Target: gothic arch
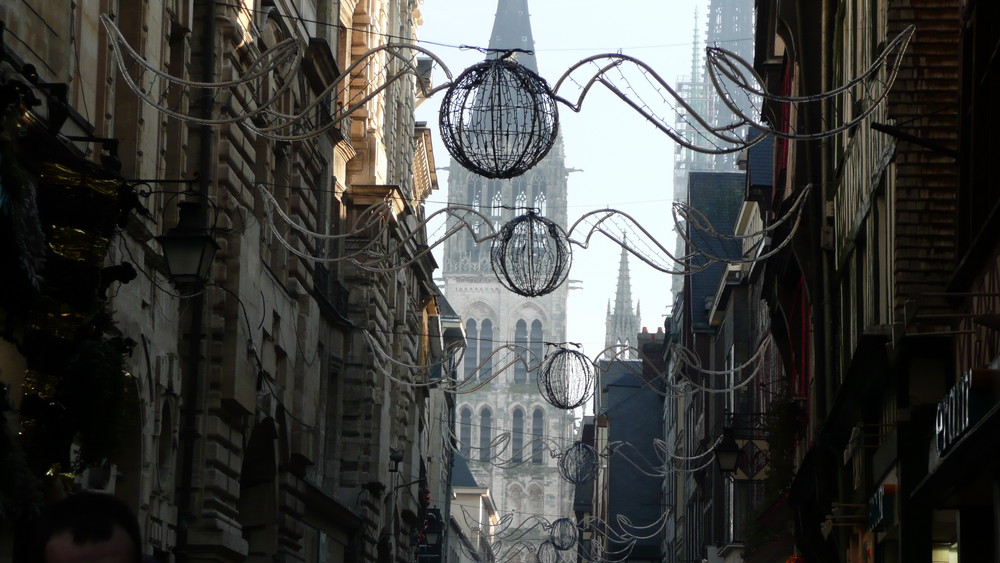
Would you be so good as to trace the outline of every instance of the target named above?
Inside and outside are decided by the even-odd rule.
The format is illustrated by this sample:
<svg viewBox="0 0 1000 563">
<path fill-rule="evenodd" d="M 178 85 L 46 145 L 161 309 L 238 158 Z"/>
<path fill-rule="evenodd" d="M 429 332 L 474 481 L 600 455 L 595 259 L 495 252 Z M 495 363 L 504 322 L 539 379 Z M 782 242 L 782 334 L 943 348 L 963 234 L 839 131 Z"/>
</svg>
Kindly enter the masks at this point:
<svg viewBox="0 0 1000 563">
<path fill-rule="evenodd" d="M 510 502 L 510 507 L 515 514 L 523 514 L 525 507 L 526 494 L 522 486 L 516 482 L 509 485 L 507 491 L 508 498 Z"/>
<path fill-rule="evenodd" d="M 473 410 L 470 405 L 464 404 L 459 408 L 458 427 L 457 431 L 459 443 L 459 451 L 467 460 L 470 456 L 473 437 Z"/>
<path fill-rule="evenodd" d="M 511 419 L 511 457 L 514 462 L 523 462 L 524 454 L 525 439 L 527 424 L 526 410 L 521 405 L 516 405 L 512 408 Z"/>
</svg>

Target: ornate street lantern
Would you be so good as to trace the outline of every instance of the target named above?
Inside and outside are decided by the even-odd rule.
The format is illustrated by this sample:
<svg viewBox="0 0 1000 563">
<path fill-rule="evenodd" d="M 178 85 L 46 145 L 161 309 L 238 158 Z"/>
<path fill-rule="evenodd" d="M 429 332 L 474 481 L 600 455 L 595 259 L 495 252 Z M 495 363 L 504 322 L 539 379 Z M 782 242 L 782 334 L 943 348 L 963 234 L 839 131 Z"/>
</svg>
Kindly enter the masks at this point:
<svg viewBox="0 0 1000 563">
<path fill-rule="evenodd" d="M 535 165 L 548 153 L 555 141 L 558 129 L 558 115 L 554 96 L 546 81 L 526 67 L 504 57 L 500 57 L 482 62 L 467 69 L 458 77 L 447 91 L 442 101 L 439 113 L 440 132 L 447 150 L 461 165 L 476 174 L 490 178 L 512 178 L 520 175 Z"/>
<path fill-rule="evenodd" d="M 714 448 L 717 465 L 722 473 L 726 475 L 732 475 L 736 473 L 740 452 L 739 446 L 735 439 L 731 428 L 724 428 L 722 439 Z"/>
<path fill-rule="evenodd" d="M 559 347 L 557 351 L 548 355 L 540 366 L 537 381 L 539 390 L 547 401 L 555 407 L 566 410 L 572 409 L 582 405 L 592 396 L 594 379 L 594 365 L 589 358 L 580 352 L 563 347 Z"/>
<path fill-rule="evenodd" d="M 202 206 L 199 202 L 186 201 L 178 203 L 178 224 L 165 234 L 156 237 L 162 248 L 170 276 L 177 286 L 200 287 L 208 280 L 215 254 L 219 247 L 207 229 L 201 226 L 199 222 Z"/>
<path fill-rule="evenodd" d="M 556 223 L 531 211 L 504 224 L 492 241 L 490 258 L 493 270 L 501 284 L 514 293 L 527 297 L 535 297 L 549 294 L 562 284 L 568 275 L 572 259 L 572 255 L 567 235 Z"/>
</svg>

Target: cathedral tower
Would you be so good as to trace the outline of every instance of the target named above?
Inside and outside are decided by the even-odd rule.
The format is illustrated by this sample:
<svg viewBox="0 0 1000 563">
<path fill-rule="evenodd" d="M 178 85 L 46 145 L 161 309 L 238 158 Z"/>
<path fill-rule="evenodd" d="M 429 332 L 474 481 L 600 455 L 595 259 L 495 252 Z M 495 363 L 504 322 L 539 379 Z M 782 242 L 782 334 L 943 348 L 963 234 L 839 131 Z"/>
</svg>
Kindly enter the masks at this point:
<svg viewBox="0 0 1000 563">
<path fill-rule="evenodd" d="M 445 241 L 442 272 L 446 297 L 464 321 L 468 345 L 461 374 L 476 380 L 479 390 L 457 396 L 456 434 L 478 484 L 490 488 L 500 514 L 513 514 L 515 526 L 535 515 L 551 521 L 572 515 L 572 487 L 560 477 L 556 458 L 549 452 L 561 452 L 571 445 L 575 436 L 573 414 L 549 405 L 538 390 L 536 372 L 519 363 L 495 374 L 511 357 L 501 353 L 486 361 L 499 345 L 516 344 L 533 369 L 546 352 L 547 343 L 566 341 L 567 288 L 565 284 L 547 295 L 530 299 L 508 291 L 498 280 L 490 264 L 490 240 L 477 244 L 473 235 L 465 231 Z M 487 179 L 467 171 L 453 159 L 448 174 L 448 204 L 472 208 L 489 218 L 490 225 L 478 225 L 479 237 L 531 209 L 567 228 L 567 174 L 562 141 L 560 136 L 546 157 L 524 175 L 508 180 Z M 493 49 L 519 49 L 531 52 L 534 47 L 526 0 L 499 0 L 489 47 Z M 535 54 L 517 52 L 517 61 L 537 73 Z M 494 440 L 509 433 L 510 439 L 505 447 L 494 447 Z"/>
</svg>

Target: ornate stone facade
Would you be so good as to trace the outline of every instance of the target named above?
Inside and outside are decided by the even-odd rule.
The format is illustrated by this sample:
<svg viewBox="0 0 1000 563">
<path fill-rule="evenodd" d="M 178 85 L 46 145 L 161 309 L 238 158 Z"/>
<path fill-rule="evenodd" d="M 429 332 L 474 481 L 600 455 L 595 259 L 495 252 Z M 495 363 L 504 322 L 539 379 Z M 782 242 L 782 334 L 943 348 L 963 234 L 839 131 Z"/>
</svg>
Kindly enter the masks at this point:
<svg viewBox="0 0 1000 563">
<path fill-rule="evenodd" d="M 121 447 L 100 466 L 89 466 L 64 483 L 74 489 L 102 489 L 126 499 L 140 517 L 145 551 L 160 561 L 411 561 L 415 556 L 414 538 L 423 525 L 422 488 L 430 489 L 430 505 L 446 506 L 449 461 L 440 441 L 440 420 L 449 420 L 450 400 L 422 385 L 427 373 L 383 370 L 364 336 L 364 330 L 397 360 L 422 366 L 431 361 L 430 323 L 438 316 L 433 257 L 419 255 L 423 201 L 437 186 L 429 131 L 414 124 L 415 80 L 408 76 L 377 94 L 373 65 L 356 65 L 347 88 L 330 94 L 325 89 L 357 59 L 392 36 L 413 37 L 420 18 L 418 0 L 167 2 L 103 2 L 33 8 L 31 3 L 5 3 L 0 10 L 5 115 L 23 119 L 7 128 L 3 142 L 30 176 L 50 157 L 107 176 L 122 196 L 134 197 L 144 180 L 153 192 L 138 202 L 149 212 L 122 211 L 121 226 L 109 240 L 103 266 L 131 263 L 139 275 L 128 284 L 108 281 L 106 308 L 114 327 L 103 334 L 132 342 L 124 367 L 132 393 L 127 409 L 134 422 L 114 429 Z M 176 119 L 142 102 L 122 78 L 136 66 L 117 66 L 101 16 L 108 15 L 150 69 L 189 81 L 217 83 L 237 79 L 284 39 L 301 40 L 305 56 L 287 80 L 264 80 L 253 95 L 277 94 L 273 111 L 293 115 L 318 97 L 329 96 L 327 112 L 374 94 L 348 118 L 321 134 L 282 142 L 257 133 L 267 120 L 225 120 L 241 91 L 226 88 L 173 90 L 161 103 L 179 114 L 220 117 L 212 125 Z M 177 222 L 177 203 L 186 200 L 203 203 L 202 225 L 211 227 L 219 249 L 207 283 L 196 292 L 172 287 L 156 238 Z M 0 379 L 15 406 L 41 396 L 32 369 L 42 360 L 21 338 L 30 319 L 5 300 L 0 313 Z M 358 246 L 384 249 L 410 266 L 392 271 L 372 271 L 336 259 Z M 4 455 L 24 454 L 36 465 L 49 460 L 16 439 L 17 427 L 29 421 L 6 415 Z M 0 559 L 24 549 L 15 521 L 0 518 Z M 383 221 L 366 231 L 348 234 L 355 220 L 375 202 L 391 202 Z M 25 154 L 27 139 L 60 149 L 51 155 Z M 291 222 L 266 212 L 265 190 Z M 53 455 L 52 462 L 70 459 L 68 448 Z M 5 168 L 4 185 L 13 185 Z"/>
</svg>

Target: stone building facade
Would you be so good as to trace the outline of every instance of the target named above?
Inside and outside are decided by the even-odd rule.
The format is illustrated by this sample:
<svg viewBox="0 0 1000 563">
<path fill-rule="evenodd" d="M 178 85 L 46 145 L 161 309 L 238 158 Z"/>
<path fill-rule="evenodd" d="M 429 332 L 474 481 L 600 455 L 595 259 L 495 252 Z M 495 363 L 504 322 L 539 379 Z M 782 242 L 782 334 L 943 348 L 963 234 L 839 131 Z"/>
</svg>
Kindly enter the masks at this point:
<svg viewBox="0 0 1000 563">
<path fill-rule="evenodd" d="M 136 510 L 144 535 L 143 551 L 162 561 L 411 561 L 427 507 L 446 507 L 449 467 L 441 424 L 453 407 L 427 383 L 427 370 L 386 367 L 375 347 L 403 364 L 432 364 L 440 335 L 434 258 L 421 253 L 423 201 L 437 186 L 429 130 L 415 125 L 416 79 L 410 75 L 378 91 L 379 66 L 396 64 L 385 53 L 363 57 L 391 36 L 413 38 L 421 17 L 417 0 L 193 2 L 102 2 L 59 6 L 16 1 L 2 6 L 3 195 L 13 202 L 0 216 L 9 253 L 0 277 L 8 293 L 0 307 L 0 377 L 6 397 L 0 464 L 21 486 L 0 488 L 0 550 L 23 555 L 22 533 L 39 504 L 81 489 L 105 490 L 123 498 Z M 198 287 L 171 284 L 159 240 L 180 218 L 188 209 L 219 246 L 206 283 Z M 276 51 L 294 43 L 301 59 L 284 60 L 250 90 L 216 85 L 252 75 L 269 64 Z M 386 254 L 403 267 L 363 267 L 342 258 L 361 248 Z M 285 136 L 267 134 L 269 124 L 306 107 L 313 111 Z M 82 433 L 56 423 L 54 407 L 73 419 L 117 422 Z M 112 30 L 119 30 L 137 58 L 117 65 Z M 255 119 L 234 119 L 237 110 L 269 104 Z M 79 373 L 114 375 L 76 389 Z M 363 99 L 350 116 L 334 124 L 330 117 Z M 158 89 L 165 74 L 180 79 L 172 89 Z M 348 69 L 347 88 L 327 90 Z M 381 220 L 365 222 L 376 204 Z M 73 368 L 66 373 L 53 358 L 64 359 Z M 125 75 L 142 78 L 130 87 Z M 321 126 L 322 133 L 296 135 Z"/>
</svg>

